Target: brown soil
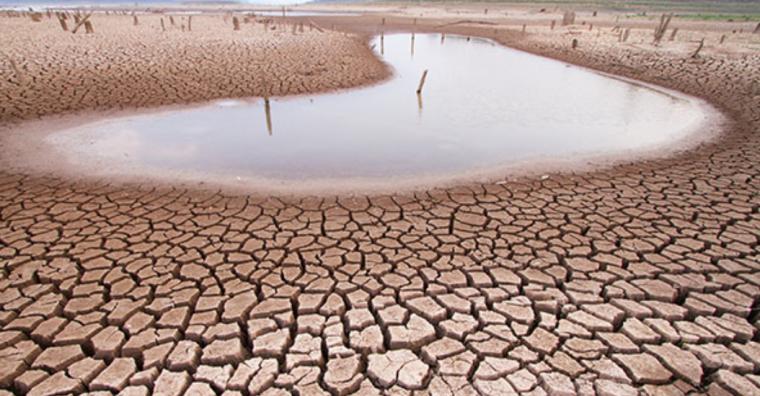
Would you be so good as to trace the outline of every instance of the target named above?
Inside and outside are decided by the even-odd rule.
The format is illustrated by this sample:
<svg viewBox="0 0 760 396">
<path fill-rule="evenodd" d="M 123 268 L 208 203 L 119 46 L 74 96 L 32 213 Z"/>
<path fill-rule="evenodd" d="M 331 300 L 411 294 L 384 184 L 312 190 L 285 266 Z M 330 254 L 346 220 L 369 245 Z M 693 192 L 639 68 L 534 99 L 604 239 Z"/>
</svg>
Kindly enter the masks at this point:
<svg viewBox="0 0 760 396">
<path fill-rule="evenodd" d="M 240 23 L 242 29 L 234 32 L 231 20 L 222 16 L 193 16 L 192 31 L 186 31 L 187 18 L 177 16 L 173 27 L 166 16 L 141 14 L 135 27 L 130 16 L 97 14 L 91 17 L 95 34 L 63 32 L 55 16 L 35 24 L 27 18 L 0 18 L 0 63 L 0 123 L 85 110 L 121 109 L 195 102 L 210 99 L 249 96 L 272 96 L 319 92 L 353 87 L 378 81 L 390 75 L 384 65 L 370 53 L 364 36 L 352 36 L 330 31 L 321 31 L 308 24 L 298 25 L 293 33 L 293 25 L 260 22 Z M 167 32 L 161 30 L 160 19 L 163 17 Z"/>
<path fill-rule="evenodd" d="M 84 182 L 0 170 L 0 365 L 0 385 L 15 392 L 123 390 L 135 393 L 238 390 L 252 394 L 391 393 L 408 394 L 421 387 L 431 394 L 744 394 L 760 394 L 760 357 L 758 305 L 760 300 L 760 87 L 760 58 L 754 36 L 736 33 L 719 46 L 720 31 L 697 30 L 654 48 L 649 42 L 651 30 L 634 31 L 626 44 L 618 43 L 609 23 L 550 30 L 543 21 L 527 27 L 458 24 L 442 28 L 443 19 L 416 21 L 389 17 L 384 29 L 446 32 L 490 37 L 521 49 L 657 84 L 705 98 L 725 112 L 733 122 L 718 141 L 674 157 L 633 163 L 588 173 L 423 191 L 414 194 L 352 197 L 263 197 L 165 187 Z M 379 30 L 379 16 L 319 19 L 321 25 L 364 34 Z M 689 54 L 704 35 L 706 47 L 696 59 Z"/>
</svg>

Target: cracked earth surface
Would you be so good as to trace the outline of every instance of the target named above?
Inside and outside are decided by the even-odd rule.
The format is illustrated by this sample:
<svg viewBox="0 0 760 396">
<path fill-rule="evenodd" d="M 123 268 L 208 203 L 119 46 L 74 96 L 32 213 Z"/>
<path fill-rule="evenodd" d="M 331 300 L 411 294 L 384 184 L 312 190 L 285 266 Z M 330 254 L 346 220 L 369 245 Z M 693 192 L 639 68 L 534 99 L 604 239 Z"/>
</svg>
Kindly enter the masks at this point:
<svg viewBox="0 0 760 396">
<path fill-rule="evenodd" d="M 257 197 L 144 185 L 114 185 L 0 171 L 0 384 L 7 392 L 37 394 L 81 393 L 163 394 L 277 394 L 600 395 L 760 394 L 760 340 L 758 336 L 760 191 L 760 95 L 753 91 L 760 72 L 758 54 L 735 57 L 712 53 L 694 61 L 601 42 L 570 52 L 566 38 L 553 35 L 525 39 L 499 32 L 500 41 L 581 64 L 594 66 L 708 98 L 734 120 L 728 132 L 717 142 L 676 157 L 620 166 L 581 175 L 553 176 L 545 180 L 524 179 L 407 194 L 359 197 Z M 463 28 L 451 31 L 489 36 L 491 29 Z"/>
</svg>

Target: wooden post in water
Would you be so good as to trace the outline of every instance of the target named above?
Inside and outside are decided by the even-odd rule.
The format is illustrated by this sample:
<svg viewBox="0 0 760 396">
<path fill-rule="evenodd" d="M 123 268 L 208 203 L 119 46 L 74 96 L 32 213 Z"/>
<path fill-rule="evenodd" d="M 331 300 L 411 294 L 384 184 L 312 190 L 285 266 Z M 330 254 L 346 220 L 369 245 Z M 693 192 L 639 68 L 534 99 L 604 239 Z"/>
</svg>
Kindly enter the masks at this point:
<svg viewBox="0 0 760 396">
<path fill-rule="evenodd" d="M 133 26 L 137 26 L 138 24 L 138 18 L 136 14 L 133 14 Z"/>
<path fill-rule="evenodd" d="M 191 22 L 192 24 L 192 15 L 188 16 L 188 31 L 191 31 L 192 29 Z"/>
<path fill-rule="evenodd" d="M 723 34 L 720 39 L 720 42 L 718 43 L 723 44 L 726 38 L 726 36 L 727 35 Z"/>
<path fill-rule="evenodd" d="M 384 32 L 381 31 L 380 41 L 381 47 L 381 55 L 384 55 Z"/>
<path fill-rule="evenodd" d="M 424 70 L 419 83 L 416 93 L 419 95 L 421 94 L 425 83 L 427 74 L 428 74 L 428 69 Z"/>
<path fill-rule="evenodd" d="M 414 53 L 415 39 L 415 35 L 413 32 L 411 35 L 411 54 L 413 57 Z"/>
<path fill-rule="evenodd" d="M 445 38 L 445 33 L 442 33 L 441 36 L 441 44 L 444 44 Z"/>
<path fill-rule="evenodd" d="M 232 20 L 233 22 L 233 29 L 236 31 L 240 30 L 240 26 L 239 19 L 238 20 L 237 16 L 234 16 Z"/>
<path fill-rule="evenodd" d="M 162 16 L 160 19 L 160 22 L 163 33 L 164 32 L 166 31 L 165 26 L 164 20 Z"/>
<path fill-rule="evenodd" d="M 553 20 L 551 21 L 550 30 L 554 30 L 556 22 L 557 21 Z"/>
<path fill-rule="evenodd" d="M 578 40 L 575 38 L 574 38 L 571 45 L 572 49 L 576 49 L 578 45 Z"/>
<path fill-rule="evenodd" d="M 94 30 L 90 20 L 88 20 L 84 22 L 85 32 L 88 34 L 94 33 Z"/>
<path fill-rule="evenodd" d="M 270 102 L 268 97 L 265 97 L 264 100 L 265 106 L 265 110 L 266 124 L 269 136 L 273 135 L 272 134 L 272 126 L 271 115 Z"/>
</svg>

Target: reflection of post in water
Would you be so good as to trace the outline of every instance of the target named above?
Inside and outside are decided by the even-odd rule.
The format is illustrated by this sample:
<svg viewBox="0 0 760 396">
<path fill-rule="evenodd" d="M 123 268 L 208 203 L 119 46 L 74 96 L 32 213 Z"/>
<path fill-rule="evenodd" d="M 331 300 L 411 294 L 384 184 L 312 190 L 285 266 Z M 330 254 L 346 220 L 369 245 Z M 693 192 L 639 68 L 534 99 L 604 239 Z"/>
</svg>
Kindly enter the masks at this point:
<svg viewBox="0 0 760 396">
<path fill-rule="evenodd" d="M 273 135 L 272 134 L 272 124 L 271 117 L 270 102 L 268 97 L 264 98 L 265 109 L 266 123 L 269 136 Z"/>
<path fill-rule="evenodd" d="M 427 73 L 428 75 L 428 69 L 424 70 L 419 83 L 418 88 L 416 92 L 418 95 L 422 93 L 422 90 L 424 86 L 426 79 Z"/>
<path fill-rule="evenodd" d="M 414 54 L 414 51 L 415 35 L 413 32 L 411 35 L 411 55 L 413 58 Z"/>
<path fill-rule="evenodd" d="M 422 114 L 423 106 L 422 92 L 428 71 L 428 69 L 424 70 L 419 83 L 418 88 L 416 91 L 417 98 L 418 104 L 418 110 L 420 115 Z"/>
<path fill-rule="evenodd" d="M 380 49 L 381 55 L 384 55 L 384 32 L 381 31 L 380 44 Z"/>
</svg>

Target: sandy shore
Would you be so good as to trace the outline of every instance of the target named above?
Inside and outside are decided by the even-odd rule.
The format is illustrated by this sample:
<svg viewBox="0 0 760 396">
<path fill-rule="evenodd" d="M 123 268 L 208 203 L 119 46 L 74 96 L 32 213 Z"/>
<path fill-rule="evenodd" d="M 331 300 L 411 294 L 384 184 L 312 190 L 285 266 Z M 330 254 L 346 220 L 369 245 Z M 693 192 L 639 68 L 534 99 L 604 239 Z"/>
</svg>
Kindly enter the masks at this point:
<svg viewBox="0 0 760 396">
<path fill-rule="evenodd" d="M 85 181 L 0 169 L 0 365 L 0 393 L 48 394 L 86 391 L 220 394 L 225 390 L 242 394 L 422 394 L 445 395 L 505 394 L 742 395 L 760 394 L 760 254 L 760 69 L 759 36 L 747 33 L 747 24 L 718 23 L 708 28 L 680 21 L 676 40 L 651 45 L 652 23 L 634 26 L 626 43 L 620 43 L 615 14 L 579 13 L 576 26 L 550 28 L 541 14 L 522 31 L 522 24 L 465 23 L 458 12 L 429 19 L 388 8 L 382 26 L 380 14 L 349 18 L 313 18 L 319 25 L 338 31 L 309 36 L 309 41 L 292 43 L 302 53 L 323 56 L 329 85 L 298 76 L 305 89 L 331 89 L 384 79 L 386 71 L 368 56 L 361 37 L 379 31 L 430 31 L 489 37 L 516 48 L 673 89 L 705 99 L 729 116 L 729 125 L 719 139 L 675 156 L 628 163 L 590 172 L 436 188 L 405 195 L 281 197 L 166 186 Z M 160 79 L 133 74 L 102 86 L 102 92 L 120 92 L 113 103 L 81 83 L 110 73 L 99 69 L 131 70 L 128 65 L 95 62 L 77 68 L 85 54 L 107 53 L 122 44 L 95 35 L 31 44 L 13 38 L 56 31 L 54 23 L 0 18 L 0 42 L 28 67 L 56 84 L 38 91 L 17 90 L 15 78 L 2 68 L 4 123 L 99 106 L 114 108 L 211 99 L 222 90 L 210 83 L 220 76 L 203 72 L 194 80 L 181 77 L 195 66 L 177 61 L 168 68 L 148 57 L 144 62 L 160 71 Z M 205 47 L 228 49 L 204 67 L 235 64 L 228 51 L 241 45 L 229 31 Z M 337 44 L 346 51 L 343 61 L 377 71 L 370 76 L 332 59 Z M 267 54 L 290 66 L 307 60 L 273 48 Z M 254 57 L 248 64 L 289 75 L 269 58 Z M 189 80 L 212 89 L 186 89 L 187 97 L 170 93 Z M 58 66 L 45 64 L 46 45 L 56 49 Z M 174 44 L 156 48 L 190 47 L 180 31 Z M 133 93 L 124 83 L 131 80 L 148 81 Z M 257 85 L 251 82 L 240 95 L 256 94 Z M 705 44 L 698 57 L 690 56 L 704 36 Z M 204 36 L 202 19 L 192 33 Z M 123 31 L 130 29 L 128 16 L 121 22 Z M 207 22 L 222 26 L 222 16 Z M 538 13 L 531 7 L 513 12 Z"/>
</svg>

